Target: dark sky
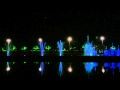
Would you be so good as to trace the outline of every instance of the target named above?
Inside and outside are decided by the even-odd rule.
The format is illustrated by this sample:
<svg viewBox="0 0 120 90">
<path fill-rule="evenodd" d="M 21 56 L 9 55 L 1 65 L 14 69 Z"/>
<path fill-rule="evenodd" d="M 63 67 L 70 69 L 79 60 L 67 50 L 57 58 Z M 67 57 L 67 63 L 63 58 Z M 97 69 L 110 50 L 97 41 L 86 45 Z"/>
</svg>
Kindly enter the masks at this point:
<svg viewBox="0 0 120 90">
<path fill-rule="evenodd" d="M 119 41 L 120 35 L 120 12 L 118 11 L 102 11 L 98 10 L 93 11 L 81 10 L 57 10 L 46 10 L 48 9 L 42 10 L 28 10 L 20 9 L 22 10 L 13 9 L 15 10 L 1 11 L 0 14 L 0 43 L 2 46 L 5 42 L 5 39 L 9 37 L 12 39 L 13 44 L 14 44 L 19 47 L 23 45 L 30 46 L 30 47 L 36 44 L 39 37 L 42 37 L 45 42 L 51 45 L 56 45 L 57 41 L 61 40 L 65 41 L 67 37 L 67 36 L 71 35 L 75 41 L 77 41 L 81 43 L 81 44 L 85 42 L 86 40 L 86 36 L 89 35 L 90 37 L 90 41 L 94 41 L 96 36 L 99 36 L 104 35 L 106 38 L 106 42 L 110 42 L 109 43 L 113 42 L 117 44 L 120 44 L 120 39 Z"/>
</svg>

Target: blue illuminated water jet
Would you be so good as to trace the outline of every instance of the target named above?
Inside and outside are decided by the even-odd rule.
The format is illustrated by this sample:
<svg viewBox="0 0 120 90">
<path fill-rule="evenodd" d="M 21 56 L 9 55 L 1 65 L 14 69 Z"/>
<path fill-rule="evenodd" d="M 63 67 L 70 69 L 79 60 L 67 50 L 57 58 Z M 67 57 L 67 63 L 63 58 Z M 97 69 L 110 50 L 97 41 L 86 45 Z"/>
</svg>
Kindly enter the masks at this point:
<svg viewBox="0 0 120 90">
<path fill-rule="evenodd" d="M 41 54 L 39 55 L 44 56 L 44 51 L 46 43 L 45 43 L 42 41 L 39 42 L 40 48 L 40 50 Z M 44 71 L 44 62 L 41 62 L 40 64 L 40 68 L 39 68 L 41 73 L 41 77 L 43 75 Z"/>
<path fill-rule="evenodd" d="M 120 56 L 120 51 L 119 46 L 118 44 L 118 48 L 115 53 L 116 56 Z"/>
<path fill-rule="evenodd" d="M 63 75 L 63 63 L 61 62 L 59 62 L 59 73 L 58 73 L 60 77 Z"/>
<path fill-rule="evenodd" d="M 7 49 L 7 56 L 10 56 L 10 44 L 8 42 Z"/>
<path fill-rule="evenodd" d="M 6 47 L 7 52 L 7 56 L 10 56 L 10 42 L 7 42 L 7 49 Z M 9 66 L 10 62 L 7 62 L 7 66 Z"/>
<path fill-rule="evenodd" d="M 84 56 L 97 56 L 97 51 L 95 49 L 95 47 L 94 49 L 92 43 L 89 42 L 89 35 L 87 35 L 87 42 L 85 43 L 84 52 Z"/>
<path fill-rule="evenodd" d="M 63 56 L 63 42 L 61 40 L 57 42 L 57 44 L 59 51 L 59 56 Z"/>
<path fill-rule="evenodd" d="M 42 40 L 40 43 L 39 41 L 40 48 L 41 56 L 44 56 L 44 51 L 46 43 L 45 44 Z"/>
</svg>

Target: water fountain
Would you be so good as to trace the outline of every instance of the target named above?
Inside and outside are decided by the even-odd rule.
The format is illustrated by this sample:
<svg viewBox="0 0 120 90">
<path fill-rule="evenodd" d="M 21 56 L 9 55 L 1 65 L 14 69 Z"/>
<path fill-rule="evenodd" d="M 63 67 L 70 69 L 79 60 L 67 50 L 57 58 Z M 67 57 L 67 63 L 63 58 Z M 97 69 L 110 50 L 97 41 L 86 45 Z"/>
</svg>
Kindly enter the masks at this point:
<svg viewBox="0 0 120 90">
<path fill-rule="evenodd" d="M 61 40 L 57 42 L 57 44 L 59 52 L 59 56 L 62 56 L 63 54 L 63 44 L 64 44 Z"/>
<path fill-rule="evenodd" d="M 57 42 L 57 44 L 59 52 L 59 56 L 63 56 L 63 42 L 61 40 Z M 59 62 L 59 72 L 58 72 L 61 77 L 63 73 L 63 63 L 61 62 Z"/>
<path fill-rule="evenodd" d="M 7 52 L 7 56 L 10 56 L 10 47 L 11 39 L 6 39 L 7 45 L 7 49 L 6 47 Z M 7 70 L 11 69 L 9 67 L 10 62 L 7 62 L 7 66 L 6 70 Z"/>
<path fill-rule="evenodd" d="M 119 46 L 118 44 L 118 48 L 115 52 L 115 56 L 120 56 L 120 51 Z"/>
<path fill-rule="evenodd" d="M 84 52 L 84 56 L 97 56 L 97 51 L 95 49 L 95 47 L 94 49 L 92 43 L 89 42 L 89 35 L 87 35 L 87 42 L 85 43 Z"/>
<path fill-rule="evenodd" d="M 41 38 L 38 39 L 40 47 L 40 53 L 41 51 L 40 55 L 43 56 L 44 56 L 44 51 L 46 43 L 45 44 Z M 39 70 L 41 73 L 41 77 L 43 75 L 44 69 L 44 62 L 41 62 L 40 65 Z"/>
<path fill-rule="evenodd" d="M 112 46 L 110 48 L 110 52 L 111 56 L 115 56 L 115 50 L 116 48 L 113 44 L 112 42 Z"/>
<path fill-rule="evenodd" d="M 7 56 L 10 56 L 10 47 L 11 39 L 6 39 L 7 45 L 6 49 L 7 51 Z"/>
<path fill-rule="evenodd" d="M 44 41 L 40 39 L 42 38 L 39 38 L 39 44 L 40 48 L 41 56 L 44 56 L 44 52 L 45 50 L 44 51 L 46 43 L 42 42 Z"/>
<path fill-rule="evenodd" d="M 103 56 L 110 56 L 110 53 L 107 46 L 105 47 L 107 48 L 105 48 Z"/>
</svg>

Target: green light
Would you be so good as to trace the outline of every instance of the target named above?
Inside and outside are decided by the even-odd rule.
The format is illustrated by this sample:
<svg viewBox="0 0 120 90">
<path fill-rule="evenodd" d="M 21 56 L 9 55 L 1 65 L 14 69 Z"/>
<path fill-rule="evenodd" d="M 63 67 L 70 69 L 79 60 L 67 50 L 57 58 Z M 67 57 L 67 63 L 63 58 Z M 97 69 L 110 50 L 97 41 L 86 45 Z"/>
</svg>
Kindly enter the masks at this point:
<svg viewBox="0 0 120 90">
<path fill-rule="evenodd" d="M 46 62 L 46 64 L 50 64 L 50 62 Z"/>
<path fill-rule="evenodd" d="M 34 51 L 36 51 L 40 49 L 38 45 L 35 46 L 31 49 Z"/>
<path fill-rule="evenodd" d="M 15 51 L 17 49 L 16 46 L 13 45 L 11 48 L 11 51 Z"/>
<path fill-rule="evenodd" d="M 114 50 L 117 48 L 114 46 L 109 47 Z"/>
<path fill-rule="evenodd" d="M 5 50 L 2 46 L 2 51 L 5 52 L 6 52 L 6 48 Z"/>
<path fill-rule="evenodd" d="M 24 61 L 23 63 L 25 64 L 28 63 Z"/>
<path fill-rule="evenodd" d="M 46 46 L 45 49 L 47 49 L 49 51 L 51 48 L 51 46 Z"/>
<path fill-rule="evenodd" d="M 35 64 L 39 64 L 39 62 L 34 62 Z"/>
<path fill-rule="evenodd" d="M 84 66 L 86 63 L 87 62 L 83 62 Z"/>
<path fill-rule="evenodd" d="M 15 62 L 12 63 L 15 64 Z"/>
<path fill-rule="evenodd" d="M 28 47 L 24 46 L 20 49 L 24 51 L 28 49 L 26 48 Z"/>
<path fill-rule="evenodd" d="M 85 45 L 82 45 L 82 48 L 85 48 Z"/>
</svg>

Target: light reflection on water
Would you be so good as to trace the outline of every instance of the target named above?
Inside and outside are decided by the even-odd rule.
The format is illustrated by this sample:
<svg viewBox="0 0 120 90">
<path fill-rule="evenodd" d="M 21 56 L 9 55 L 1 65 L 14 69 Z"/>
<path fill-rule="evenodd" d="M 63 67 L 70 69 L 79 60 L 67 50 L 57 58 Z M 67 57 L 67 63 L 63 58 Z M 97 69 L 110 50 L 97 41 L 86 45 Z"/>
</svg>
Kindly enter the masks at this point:
<svg viewBox="0 0 120 90">
<path fill-rule="evenodd" d="M 81 77 L 92 78 L 96 76 L 97 77 L 98 75 L 98 77 L 102 75 L 115 76 L 120 74 L 120 62 L 100 62 L 102 63 L 98 62 L 78 62 L 80 63 L 76 62 L 30 62 L 32 63 L 28 62 L 10 62 L 9 67 L 10 69 L 5 70 L 6 68 L 6 64 L 6 63 L 4 62 L 0 63 L 1 67 L 0 68 L 0 72 L 3 73 L 7 72 L 7 75 L 12 74 L 12 72 L 15 77 L 17 73 L 17 76 L 19 72 L 19 76 L 22 75 L 27 74 L 27 75 L 25 76 L 29 76 L 34 75 L 39 77 L 44 76 L 42 77 L 46 76 L 50 76 L 51 78 L 51 75 L 55 77 L 55 76 L 66 77 L 64 76 L 69 77 Z M 69 73 L 68 70 L 68 65 L 69 67 L 71 63 L 72 64 L 72 68 L 74 68 L 74 72 Z M 44 70 L 45 68 L 45 72 L 44 74 Z M 40 74 L 40 75 L 38 74 L 39 72 Z M 38 69 L 39 67 L 39 71 Z M 63 71 L 64 69 L 64 73 Z M 28 75 L 27 73 L 28 73 L 29 73 Z"/>
</svg>

